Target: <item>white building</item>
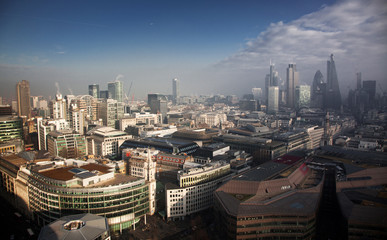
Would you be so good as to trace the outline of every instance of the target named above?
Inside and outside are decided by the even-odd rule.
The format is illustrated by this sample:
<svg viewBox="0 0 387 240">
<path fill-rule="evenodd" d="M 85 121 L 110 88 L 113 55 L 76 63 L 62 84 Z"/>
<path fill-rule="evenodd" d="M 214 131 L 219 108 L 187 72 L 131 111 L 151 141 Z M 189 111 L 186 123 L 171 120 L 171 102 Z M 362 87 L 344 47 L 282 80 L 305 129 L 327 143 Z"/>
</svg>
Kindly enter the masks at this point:
<svg viewBox="0 0 387 240">
<path fill-rule="evenodd" d="M 50 103 L 50 107 L 51 115 L 53 119 L 66 119 L 66 112 L 67 114 L 66 107 L 66 102 L 63 98 L 61 94 L 57 94 L 56 97 L 56 99 L 51 102 Z"/>
<path fill-rule="evenodd" d="M 126 140 L 133 137 L 122 131 L 109 127 L 98 126 L 93 129 L 87 132 L 88 154 L 105 157 L 105 156 L 114 157 L 118 156 L 119 152 L 119 146 Z"/>
<path fill-rule="evenodd" d="M 70 126 L 68 122 L 64 119 L 46 120 L 42 120 L 42 118 L 37 118 L 37 122 L 38 142 L 39 150 L 48 150 L 47 147 L 47 136 L 51 131 L 68 129 Z"/>
<path fill-rule="evenodd" d="M 220 125 L 220 123 L 223 123 L 227 121 L 227 115 L 222 113 L 211 113 L 213 112 L 209 113 L 200 114 L 195 118 L 196 124 L 206 124 L 212 127 L 212 126 L 216 126 L 216 127 Z"/>
<path fill-rule="evenodd" d="M 156 164 L 157 166 L 156 156 L 159 152 L 158 150 L 144 149 L 139 148 L 137 149 L 123 149 L 123 159 L 126 163 L 128 172 L 126 173 L 132 176 L 142 178 L 149 182 L 149 199 L 150 215 L 154 215 L 156 208 Z"/>
<path fill-rule="evenodd" d="M 220 162 L 214 162 L 196 167 L 179 171 L 177 176 L 178 184 L 168 183 L 165 186 L 166 214 L 168 219 L 184 219 L 185 216 L 208 208 L 213 205 L 213 194 L 220 184 L 231 179 L 232 175 L 233 175 L 230 170 L 230 164 L 218 161 Z"/>
</svg>

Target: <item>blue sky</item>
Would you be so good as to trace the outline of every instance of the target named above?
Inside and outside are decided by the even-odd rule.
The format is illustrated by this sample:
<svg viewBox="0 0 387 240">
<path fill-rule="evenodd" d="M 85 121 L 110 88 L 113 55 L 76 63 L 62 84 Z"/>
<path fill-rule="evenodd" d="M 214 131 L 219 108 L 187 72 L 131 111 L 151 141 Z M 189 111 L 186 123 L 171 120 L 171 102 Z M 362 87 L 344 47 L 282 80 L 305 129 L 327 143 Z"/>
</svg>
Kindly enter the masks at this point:
<svg viewBox="0 0 387 240">
<path fill-rule="evenodd" d="M 326 61 L 331 53 L 335 54 L 338 67 L 342 67 L 342 90 L 352 86 L 351 78 L 355 79 L 355 73 L 360 70 L 364 76 L 380 81 L 384 85 L 386 75 L 381 63 L 386 64 L 386 5 L 384 1 L 304 1 L 0 1 L 0 80 L 5 87 L 0 90 L 0 95 L 12 98 L 16 82 L 25 79 L 31 82 L 31 95 L 53 96 L 56 92 L 56 82 L 63 94 L 87 94 L 87 84 L 99 83 L 102 90 L 107 89 L 107 83 L 120 74 L 126 90 L 133 81 L 133 93 L 141 99 L 151 92 L 171 93 L 171 78 L 179 77 L 182 95 L 214 93 L 235 94 L 249 93 L 252 87 L 261 87 L 271 58 L 275 63 L 281 77 L 285 78 L 286 65 L 292 61 L 296 61 L 302 80 L 306 83 L 310 83 L 315 71 L 321 69 L 324 75 Z M 358 51 L 364 47 L 369 40 L 376 48 Z M 365 59 L 364 53 L 372 54 L 372 59 L 355 61 L 353 57 Z M 364 62 L 370 65 L 365 70 Z M 366 31 L 368 36 L 359 34 Z M 372 34 L 379 34 L 371 39 Z"/>
</svg>

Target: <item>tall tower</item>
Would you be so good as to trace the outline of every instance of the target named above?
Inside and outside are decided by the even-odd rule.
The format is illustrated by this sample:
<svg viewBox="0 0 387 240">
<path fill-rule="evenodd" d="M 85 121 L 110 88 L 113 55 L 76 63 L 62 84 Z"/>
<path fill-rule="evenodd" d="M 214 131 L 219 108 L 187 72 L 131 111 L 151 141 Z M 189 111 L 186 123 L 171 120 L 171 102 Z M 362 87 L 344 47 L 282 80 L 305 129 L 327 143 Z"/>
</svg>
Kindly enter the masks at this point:
<svg viewBox="0 0 387 240">
<path fill-rule="evenodd" d="M 270 61 L 270 70 L 269 74 L 266 75 L 265 80 L 265 95 L 267 105 L 269 100 L 269 95 L 268 90 L 269 92 L 269 87 L 274 86 L 278 86 L 279 82 L 279 75 L 277 71 L 276 72 L 274 63 L 271 62 L 271 59 Z"/>
<path fill-rule="evenodd" d="M 311 107 L 315 108 L 319 108 L 323 109 L 324 108 L 326 83 L 324 82 L 324 78 L 320 70 L 318 70 L 315 74 L 313 81 L 312 89 L 311 94 Z"/>
<path fill-rule="evenodd" d="M 108 88 L 109 98 L 116 100 L 119 102 L 122 102 L 123 100 L 123 85 L 121 81 L 117 80 L 116 81 L 108 83 Z"/>
<path fill-rule="evenodd" d="M 89 95 L 93 96 L 95 98 L 100 98 L 100 96 L 99 85 L 97 84 L 91 84 L 93 85 L 89 85 Z"/>
<path fill-rule="evenodd" d="M 30 118 L 31 113 L 30 96 L 30 86 L 28 81 L 26 80 L 22 80 L 22 82 L 18 82 L 16 86 L 17 98 L 17 107 L 18 115 L 19 117 L 24 116 L 28 118 Z"/>
<path fill-rule="evenodd" d="M 340 110 L 342 104 L 341 95 L 339 87 L 337 74 L 335 64 L 333 57 L 333 54 L 331 54 L 330 58 L 331 59 L 327 61 L 327 76 L 326 97 L 326 107 L 335 109 Z"/>
<path fill-rule="evenodd" d="M 299 73 L 298 73 L 296 68 L 296 64 L 289 64 L 288 68 L 287 69 L 287 79 L 286 83 L 287 97 L 287 103 L 288 107 L 293 108 L 295 107 L 295 89 L 298 84 L 299 80 Z"/>
<path fill-rule="evenodd" d="M 177 78 L 173 78 L 175 79 L 172 79 L 172 83 L 173 93 L 172 92 L 173 98 L 173 103 L 176 104 L 179 97 L 179 80 Z"/>
<path fill-rule="evenodd" d="M 357 72 L 359 73 L 356 73 L 357 81 L 357 89 L 360 90 L 362 85 L 361 79 L 362 77 L 361 76 L 361 72 Z"/>
<path fill-rule="evenodd" d="M 278 112 L 279 108 L 279 87 L 277 86 L 270 86 L 268 90 L 268 99 L 267 112 L 270 113 L 274 113 Z"/>
</svg>

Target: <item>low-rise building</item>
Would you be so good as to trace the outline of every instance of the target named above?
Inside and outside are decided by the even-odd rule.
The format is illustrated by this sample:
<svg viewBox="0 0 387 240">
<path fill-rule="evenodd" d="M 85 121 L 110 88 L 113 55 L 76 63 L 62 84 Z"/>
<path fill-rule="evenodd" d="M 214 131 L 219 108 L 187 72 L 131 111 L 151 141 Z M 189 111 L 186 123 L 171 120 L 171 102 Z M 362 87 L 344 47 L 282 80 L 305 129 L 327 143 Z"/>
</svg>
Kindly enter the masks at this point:
<svg viewBox="0 0 387 240">
<path fill-rule="evenodd" d="M 133 137 L 122 131 L 109 127 L 98 126 L 87 132 L 88 155 L 89 154 L 97 156 L 116 158 L 119 157 L 119 146 L 126 140 Z"/>
</svg>

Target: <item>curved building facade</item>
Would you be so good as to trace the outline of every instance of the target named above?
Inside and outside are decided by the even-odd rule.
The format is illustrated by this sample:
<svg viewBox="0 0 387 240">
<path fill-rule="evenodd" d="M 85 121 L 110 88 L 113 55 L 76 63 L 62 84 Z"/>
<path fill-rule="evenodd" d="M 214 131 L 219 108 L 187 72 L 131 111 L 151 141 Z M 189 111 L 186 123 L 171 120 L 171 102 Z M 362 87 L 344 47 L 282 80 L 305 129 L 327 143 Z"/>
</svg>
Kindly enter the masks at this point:
<svg viewBox="0 0 387 240">
<path fill-rule="evenodd" d="M 320 70 L 318 70 L 315 74 L 313 81 L 311 96 L 311 107 L 315 108 L 319 108 L 323 109 L 324 107 L 325 94 L 326 84 L 324 81 L 324 78 Z"/>
<path fill-rule="evenodd" d="M 39 170 L 39 168 L 23 169 L 24 172 L 28 173 L 28 191 L 29 207 L 33 217 L 41 225 L 45 225 L 67 215 L 85 213 L 90 213 L 106 217 L 111 230 L 116 231 L 128 228 L 140 220 L 140 218 L 149 212 L 149 183 L 142 179 L 137 178 L 121 174 L 115 174 L 112 168 L 103 165 L 95 164 L 87 164 L 79 167 L 75 166 L 59 167 L 52 167 L 47 170 Z"/>
</svg>

